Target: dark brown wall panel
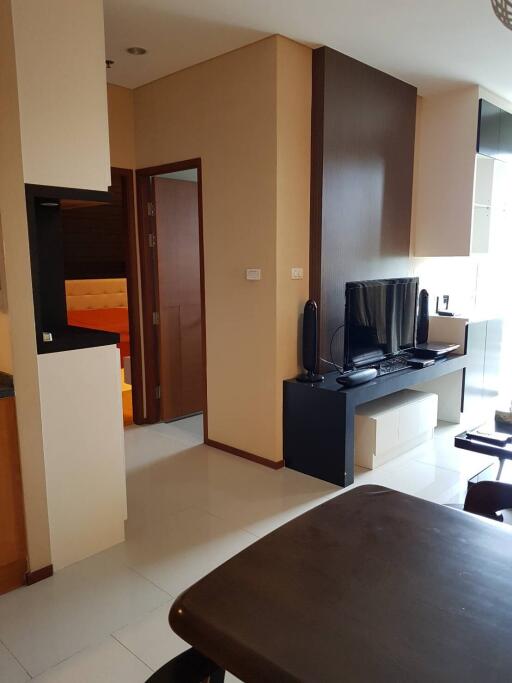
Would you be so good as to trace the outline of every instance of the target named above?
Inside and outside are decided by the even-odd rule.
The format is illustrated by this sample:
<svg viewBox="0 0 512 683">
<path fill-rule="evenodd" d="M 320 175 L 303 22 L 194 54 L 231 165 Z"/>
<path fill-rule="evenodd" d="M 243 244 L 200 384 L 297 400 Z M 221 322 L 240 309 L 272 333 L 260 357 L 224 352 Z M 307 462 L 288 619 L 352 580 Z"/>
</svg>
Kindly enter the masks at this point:
<svg viewBox="0 0 512 683">
<path fill-rule="evenodd" d="M 13 397 L 0 399 L 0 594 L 23 585 L 27 566 L 24 512 L 17 430 L 15 401 Z"/>
<path fill-rule="evenodd" d="M 311 296 L 318 301 L 320 310 L 320 357 L 329 358 L 329 343 L 333 332 L 344 320 L 345 282 L 353 280 L 408 276 L 410 272 L 409 253 L 416 102 L 417 93 L 414 87 L 324 46 L 313 52 L 312 163 L 311 192 Z M 335 357 L 339 362 L 343 357 L 343 331 L 334 340 Z"/>
<path fill-rule="evenodd" d="M 112 198 L 111 203 L 67 208 L 62 211 L 64 273 L 66 279 L 115 278 L 126 277 L 127 232 L 125 210 L 123 203 L 123 186 L 121 177 L 113 171 L 110 191 Z"/>
</svg>

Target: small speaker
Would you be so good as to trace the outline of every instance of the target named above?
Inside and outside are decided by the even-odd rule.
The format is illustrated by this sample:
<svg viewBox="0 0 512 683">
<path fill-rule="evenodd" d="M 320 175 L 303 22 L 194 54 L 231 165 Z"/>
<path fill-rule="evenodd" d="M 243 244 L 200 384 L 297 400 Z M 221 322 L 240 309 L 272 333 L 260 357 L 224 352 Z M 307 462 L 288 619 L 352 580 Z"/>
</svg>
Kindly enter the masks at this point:
<svg viewBox="0 0 512 683">
<path fill-rule="evenodd" d="M 417 325 L 416 343 L 419 344 L 427 343 L 429 331 L 429 295 L 426 289 L 422 289 L 419 295 L 419 305 Z"/>
<path fill-rule="evenodd" d="M 296 377 L 298 381 L 311 383 L 323 381 L 325 377 L 316 373 L 317 355 L 318 310 L 316 302 L 312 300 L 308 300 L 305 305 L 304 309 L 303 322 L 302 347 L 302 356 L 303 366 L 306 372 Z"/>
</svg>

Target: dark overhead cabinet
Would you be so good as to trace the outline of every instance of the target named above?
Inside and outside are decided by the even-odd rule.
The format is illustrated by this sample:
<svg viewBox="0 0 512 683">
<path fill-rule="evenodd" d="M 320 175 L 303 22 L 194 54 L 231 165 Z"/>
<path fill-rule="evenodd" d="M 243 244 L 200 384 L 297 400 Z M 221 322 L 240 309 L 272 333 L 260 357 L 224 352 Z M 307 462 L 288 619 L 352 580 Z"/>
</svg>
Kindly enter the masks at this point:
<svg viewBox="0 0 512 683">
<path fill-rule="evenodd" d="M 512 114 L 483 99 L 480 99 L 479 106 L 479 120 L 477 142 L 477 152 L 483 155 L 495 158 L 504 161 L 512 160 Z"/>
<path fill-rule="evenodd" d="M 477 145 L 477 152 L 486 156 L 497 158 L 499 151 L 500 117 L 500 108 L 480 98 L 479 105 L 479 119 Z"/>
<path fill-rule="evenodd" d="M 500 124 L 500 136 L 499 153 L 498 158 L 504 161 L 512 161 L 512 114 L 501 109 Z"/>
</svg>

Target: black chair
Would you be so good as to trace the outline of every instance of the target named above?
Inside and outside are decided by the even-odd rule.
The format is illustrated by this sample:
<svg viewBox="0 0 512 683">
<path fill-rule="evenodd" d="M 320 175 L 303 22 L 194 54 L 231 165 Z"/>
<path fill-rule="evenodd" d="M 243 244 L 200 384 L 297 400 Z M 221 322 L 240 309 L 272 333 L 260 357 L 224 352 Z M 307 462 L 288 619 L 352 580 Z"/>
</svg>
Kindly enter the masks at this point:
<svg viewBox="0 0 512 683">
<path fill-rule="evenodd" d="M 224 683 L 225 672 L 221 669 L 213 662 L 199 653 L 196 649 L 192 648 L 174 658 L 158 670 L 148 679 L 146 683 Z"/>
<path fill-rule="evenodd" d="M 463 510 L 498 521 L 503 522 L 503 516 L 498 512 L 512 508 L 512 485 L 496 481 L 483 481 L 474 484 L 469 487 L 467 492 Z"/>
</svg>

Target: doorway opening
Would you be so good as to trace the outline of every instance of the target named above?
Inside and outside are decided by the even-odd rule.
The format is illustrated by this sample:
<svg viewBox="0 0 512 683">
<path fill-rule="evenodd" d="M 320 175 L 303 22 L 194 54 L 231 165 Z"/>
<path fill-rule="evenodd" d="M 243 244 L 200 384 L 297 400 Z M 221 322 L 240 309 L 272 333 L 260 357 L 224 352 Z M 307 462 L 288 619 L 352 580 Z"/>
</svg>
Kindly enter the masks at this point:
<svg viewBox="0 0 512 683">
<path fill-rule="evenodd" d="M 111 168 L 110 202 L 61 202 L 63 252 L 67 321 L 70 326 L 113 332 L 119 335 L 120 373 L 124 426 L 144 421 L 141 364 L 140 328 L 138 312 L 137 248 L 134 213 L 133 171 L 127 169 Z"/>
<path fill-rule="evenodd" d="M 142 313 L 144 336 L 144 372 L 146 387 L 146 423 L 169 422 L 202 413 L 204 431 L 206 439 L 206 353 L 203 228 L 202 223 L 202 184 L 200 159 L 195 159 L 161 166 L 138 170 L 137 177 Z"/>
</svg>

